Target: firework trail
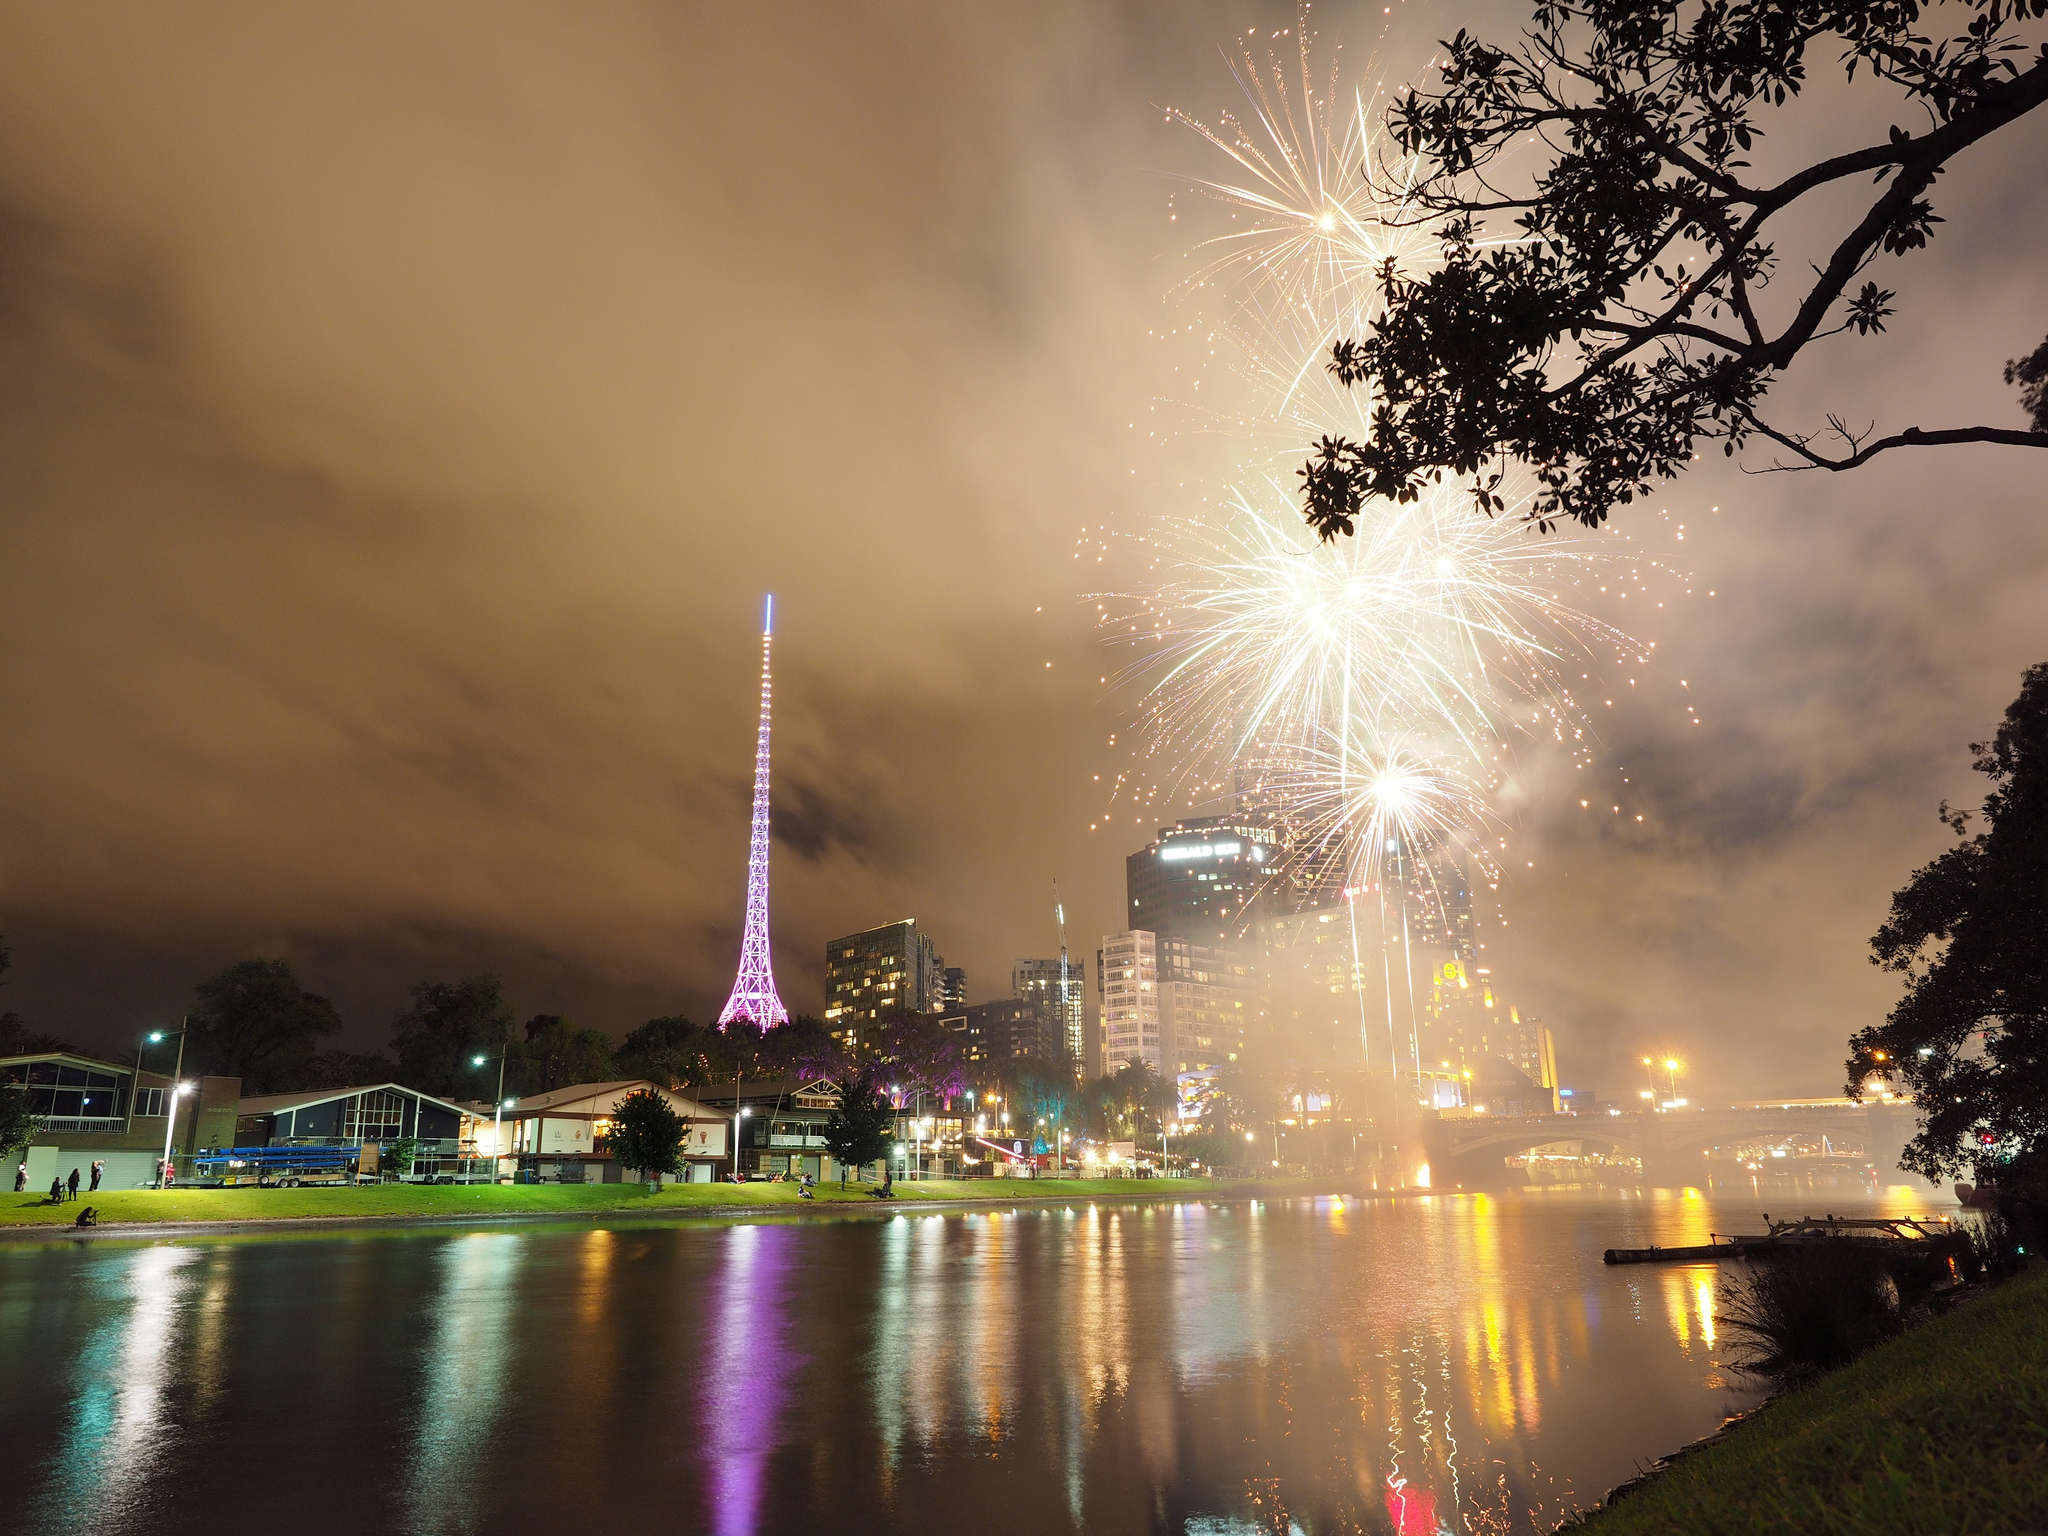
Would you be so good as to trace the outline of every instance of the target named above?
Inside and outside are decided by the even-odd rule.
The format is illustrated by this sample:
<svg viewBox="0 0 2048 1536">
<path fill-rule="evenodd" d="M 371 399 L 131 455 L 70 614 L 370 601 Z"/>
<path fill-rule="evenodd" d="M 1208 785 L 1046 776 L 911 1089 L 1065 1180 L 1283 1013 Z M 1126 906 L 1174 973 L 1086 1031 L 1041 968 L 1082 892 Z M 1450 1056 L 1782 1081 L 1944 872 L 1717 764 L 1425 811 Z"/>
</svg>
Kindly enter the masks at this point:
<svg viewBox="0 0 2048 1536">
<path fill-rule="evenodd" d="M 1228 414 L 1246 450 L 1239 480 L 1205 513 L 1164 520 L 1143 540 L 1151 568 L 1141 589 L 1099 599 L 1106 634 L 1137 652 L 1119 680 L 1143 685 L 1141 778 L 1177 802 L 1236 797 L 1275 812 L 1288 832 L 1296 891 L 1381 884 L 1388 862 L 1458 845 L 1492 865 L 1478 839 L 1515 741 L 1542 736 L 1584 757 L 1589 727 L 1564 673 L 1566 664 L 1640 649 L 1624 634 L 1573 606 L 1569 595 L 1606 563 L 1627 559 L 1614 536 L 1540 539 L 1514 511 L 1488 519 L 1458 486 L 1441 486 L 1408 503 L 1368 503 L 1354 536 L 1321 545 L 1302 519 L 1289 470 L 1315 436 L 1336 426 L 1369 437 L 1370 395 L 1337 386 L 1324 365 L 1334 340 L 1363 331 L 1387 270 L 1430 263 L 1439 247 L 1404 201 L 1417 166 L 1385 159 L 1375 139 L 1379 95 L 1339 90 L 1335 71 L 1319 86 L 1305 34 L 1296 66 L 1244 55 L 1231 66 L 1249 107 L 1211 125 L 1171 112 L 1228 158 L 1235 176 L 1198 180 L 1198 191 L 1223 206 L 1230 227 L 1201 244 L 1207 260 L 1188 286 L 1225 292 L 1233 307 L 1225 328 L 1257 408 Z"/>
</svg>

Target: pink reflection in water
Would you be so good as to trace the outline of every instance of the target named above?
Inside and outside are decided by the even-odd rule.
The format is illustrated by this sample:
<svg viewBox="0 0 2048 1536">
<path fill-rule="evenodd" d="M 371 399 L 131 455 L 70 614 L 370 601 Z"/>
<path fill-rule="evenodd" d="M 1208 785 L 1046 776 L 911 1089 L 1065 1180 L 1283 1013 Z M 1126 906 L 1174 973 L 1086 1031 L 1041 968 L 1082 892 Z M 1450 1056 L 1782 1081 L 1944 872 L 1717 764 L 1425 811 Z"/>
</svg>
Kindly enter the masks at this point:
<svg viewBox="0 0 2048 1536">
<path fill-rule="evenodd" d="M 1397 1536 L 1436 1536 L 1438 1529 L 1435 1515 L 1433 1494 L 1428 1490 L 1411 1488 L 1404 1479 L 1389 1483 L 1385 1497 L 1387 1510 Z"/>
<path fill-rule="evenodd" d="M 780 1412 L 800 1359 L 787 1346 L 788 1319 L 784 1307 L 792 1266 L 792 1229 L 775 1225 L 733 1227 L 728 1234 L 728 1243 L 709 1318 L 710 1345 L 700 1413 L 704 1449 L 710 1463 L 708 1481 L 711 1528 L 721 1536 L 753 1536 L 759 1527 L 761 1490 Z"/>
</svg>

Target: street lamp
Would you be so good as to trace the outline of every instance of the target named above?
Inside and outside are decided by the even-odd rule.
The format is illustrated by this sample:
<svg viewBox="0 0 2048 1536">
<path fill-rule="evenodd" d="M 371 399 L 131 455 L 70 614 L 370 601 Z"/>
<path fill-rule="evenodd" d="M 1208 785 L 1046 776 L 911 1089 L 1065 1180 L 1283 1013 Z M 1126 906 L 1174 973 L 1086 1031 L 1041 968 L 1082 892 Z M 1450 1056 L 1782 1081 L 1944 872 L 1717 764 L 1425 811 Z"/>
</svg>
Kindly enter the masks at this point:
<svg viewBox="0 0 2048 1536">
<path fill-rule="evenodd" d="M 742 1120 L 751 1114 L 751 1108 L 737 1106 L 734 1119 L 732 1158 L 732 1181 L 738 1183 L 740 1129 Z"/>
<path fill-rule="evenodd" d="M 178 1098 L 190 1091 L 190 1084 L 176 1083 L 170 1092 L 164 1148 L 159 1187 L 163 1187 L 170 1180 L 172 1139 Z"/>
<path fill-rule="evenodd" d="M 172 1078 L 174 1084 L 182 1074 L 182 1059 L 188 1028 L 188 1018 L 184 1018 L 175 1030 L 155 1030 L 150 1032 L 138 1043 L 135 1074 L 128 1097 L 128 1110 L 124 1132 L 132 1132 L 135 1099 L 140 1089 L 140 1076 L 145 1053 L 148 1046 L 161 1043 L 172 1032 L 179 1036 L 179 1051 Z"/>
<path fill-rule="evenodd" d="M 1669 1075 L 1670 1087 L 1670 1097 L 1674 1102 L 1677 1098 L 1676 1085 L 1676 1076 L 1681 1067 L 1681 1063 L 1675 1059 L 1668 1058 L 1662 1063 Z"/>
<path fill-rule="evenodd" d="M 501 1112 L 511 1101 L 504 1099 L 504 1084 L 505 1062 L 510 1040 L 502 1043 L 498 1054 L 499 1068 L 497 1091 L 494 1101 L 494 1157 L 503 1157 Z M 486 1053 L 475 1055 L 472 1059 L 473 1067 L 480 1068 L 490 1059 Z"/>
</svg>

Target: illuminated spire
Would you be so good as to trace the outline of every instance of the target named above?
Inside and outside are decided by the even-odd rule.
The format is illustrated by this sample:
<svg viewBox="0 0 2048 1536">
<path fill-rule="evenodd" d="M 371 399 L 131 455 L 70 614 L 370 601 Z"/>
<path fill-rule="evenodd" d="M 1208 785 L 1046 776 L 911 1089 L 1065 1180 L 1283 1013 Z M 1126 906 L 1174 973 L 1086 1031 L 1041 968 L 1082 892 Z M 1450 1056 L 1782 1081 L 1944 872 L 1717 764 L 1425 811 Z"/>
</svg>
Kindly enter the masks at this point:
<svg viewBox="0 0 2048 1536">
<path fill-rule="evenodd" d="M 758 730 L 745 925 L 738 973 L 730 996 L 717 1021 L 721 1028 L 740 1018 L 765 1028 L 788 1022 L 789 1015 L 774 987 L 769 937 L 768 876 L 770 830 L 770 750 L 772 595 L 768 596 L 764 623 L 760 721 Z"/>
</svg>

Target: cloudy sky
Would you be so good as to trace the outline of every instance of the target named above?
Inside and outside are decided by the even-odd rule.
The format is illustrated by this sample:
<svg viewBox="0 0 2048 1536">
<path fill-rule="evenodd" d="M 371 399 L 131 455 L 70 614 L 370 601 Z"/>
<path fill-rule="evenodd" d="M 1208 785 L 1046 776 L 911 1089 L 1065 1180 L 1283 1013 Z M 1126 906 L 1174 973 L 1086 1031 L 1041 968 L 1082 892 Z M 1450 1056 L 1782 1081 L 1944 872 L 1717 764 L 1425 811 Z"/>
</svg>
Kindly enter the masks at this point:
<svg viewBox="0 0 2048 1536">
<path fill-rule="evenodd" d="M 1123 857 L 1149 833 L 1101 790 L 1126 761 L 1075 537 L 1176 510 L 1214 466 L 1214 447 L 1147 434 L 1189 395 L 1160 336 L 1197 320 L 1182 283 L 1203 211 L 1184 186 L 1217 162 L 1163 107 L 1210 117 L 1240 99 L 1223 50 L 1293 46 L 1289 5 L 13 5 L 0 14 L 0 912 L 16 965 L 3 1001 L 39 1026 L 114 1048 L 230 959 L 285 954 L 344 1011 L 351 1046 L 380 1043 L 409 981 L 498 969 L 518 1005 L 621 1031 L 655 1012 L 715 1010 L 737 953 L 761 594 L 777 593 L 776 957 L 788 1001 L 819 1008 L 826 937 L 907 914 L 925 919 L 977 998 L 1005 992 L 1011 956 L 1050 951 L 1052 881 L 1065 891 L 1077 952 L 1118 921 Z M 1861 476 L 1746 476 L 1717 461 L 1623 524 L 1650 554 L 1691 572 L 1693 596 L 1603 614 L 1657 645 L 1658 664 L 1602 720 L 1598 768 L 1579 772 L 1531 747 L 1516 766 L 1504 926 L 1487 937 L 1501 989 L 1553 1023 L 1568 1081 L 1626 1089 L 1641 1048 L 1676 1049 L 1727 1093 L 1825 1091 L 1838 1083 L 1845 1034 L 1882 1012 L 1893 989 L 1864 959 L 1892 887 L 1944 844 L 1935 803 L 1980 796 L 1966 758 L 2048 644 L 2048 549 L 2041 466 L 2020 449 L 1897 454 Z M 2014 129 L 1945 178 L 1936 249 L 1893 267 L 1903 318 L 1882 341 L 1832 343 L 1782 394 L 1786 418 L 2022 424 L 1998 368 L 2047 333 L 2047 118 Z M 1318 47 L 1341 46 L 1346 80 L 1408 78 L 1461 21 L 1510 30 L 1522 6 L 1318 7 Z M 1765 158 L 1856 144 L 1894 118 L 1825 82 Z M 1579 810 L 1590 776 L 1623 817 Z"/>
</svg>

